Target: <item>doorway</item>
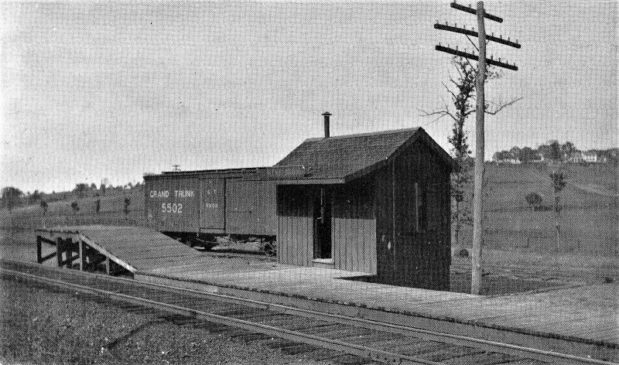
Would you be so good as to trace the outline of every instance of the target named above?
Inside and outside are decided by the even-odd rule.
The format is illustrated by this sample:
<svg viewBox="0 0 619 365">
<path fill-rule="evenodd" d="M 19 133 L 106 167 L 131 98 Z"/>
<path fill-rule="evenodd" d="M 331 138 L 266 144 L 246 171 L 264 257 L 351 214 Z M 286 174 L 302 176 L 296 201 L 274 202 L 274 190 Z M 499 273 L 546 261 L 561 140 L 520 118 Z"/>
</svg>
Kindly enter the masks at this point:
<svg viewBox="0 0 619 365">
<path fill-rule="evenodd" d="M 314 235 L 314 259 L 332 259 L 332 247 L 331 236 L 332 224 L 331 213 L 332 207 L 330 193 L 324 188 L 320 188 L 319 194 L 315 197 L 313 207 Z"/>
</svg>

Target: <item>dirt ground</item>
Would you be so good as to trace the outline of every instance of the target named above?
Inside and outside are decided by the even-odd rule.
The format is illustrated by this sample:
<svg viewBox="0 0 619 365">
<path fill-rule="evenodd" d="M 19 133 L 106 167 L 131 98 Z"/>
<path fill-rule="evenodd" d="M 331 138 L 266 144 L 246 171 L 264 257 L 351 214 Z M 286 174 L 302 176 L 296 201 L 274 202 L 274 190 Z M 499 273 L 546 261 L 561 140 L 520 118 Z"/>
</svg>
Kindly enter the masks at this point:
<svg viewBox="0 0 619 365">
<path fill-rule="evenodd" d="M 591 255 L 571 253 L 557 254 L 551 253 L 547 254 L 517 250 L 504 250 L 484 249 L 483 253 L 484 273 L 498 275 L 526 280 L 539 280 L 547 282 L 554 281 L 580 285 L 610 283 L 619 281 L 619 257 L 611 255 Z M 470 258 L 454 256 L 452 260 L 452 271 L 461 272 L 470 272 L 471 267 Z"/>
</svg>

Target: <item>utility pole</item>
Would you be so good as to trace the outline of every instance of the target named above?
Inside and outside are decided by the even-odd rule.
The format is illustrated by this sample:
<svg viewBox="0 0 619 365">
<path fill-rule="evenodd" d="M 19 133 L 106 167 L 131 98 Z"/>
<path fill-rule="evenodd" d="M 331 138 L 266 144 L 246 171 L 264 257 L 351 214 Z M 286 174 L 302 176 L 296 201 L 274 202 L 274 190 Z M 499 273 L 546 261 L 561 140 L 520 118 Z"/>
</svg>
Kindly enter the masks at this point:
<svg viewBox="0 0 619 365">
<path fill-rule="evenodd" d="M 473 239 L 471 293 L 480 294 L 482 283 L 482 265 L 483 227 L 483 188 L 484 166 L 485 142 L 485 130 L 484 126 L 485 118 L 485 92 L 484 88 L 486 71 L 486 40 L 484 18 L 484 11 L 483 2 L 477 2 L 477 20 L 479 31 L 479 51 L 478 72 L 476 82 L 476 149 L 474 169 L 473 223 Z"/>
<path fill-rule="evenodd" d="M 458 4 L 454 1 L 450 6 L 455 9 L 477 15 L 478 31 L 465 29 L 467 27 L 459 28 L 455 23 L 452 27 L 448 23 L 442 24 L 436 23 L 433 28 L 437 29 L 459 33 L 466 35 L 469 40 L 474 45 L 469 36 L 478 37 L 477 55 L 473 52 L 461 51 L 457 48 L 445 47 L 440 44 L 435 49 L 439 51 L 478 61 L 478 71 L 476 77 L 476 144 L 474 180 L 473 213 L 473 238 L 472 259 L 471 294 L 480 294 L 482 281 L 482 257 L 483 235 L 483 191 L 485 134 L 484 136 L 485 94 L 484 87 L 486 75 L 486 64 L 517 71 L 518 69 L 515 64 L 511 65 L 507 62 L 502 62 L 500 58 L 496 61 L 493 57 L 486 59 L 486 47 L 488 40 L 516 48 L 522 47 L 516 42 L 512 42 L 509 38 L 505 39 L 501 36 L 497 37 L 493 35 L 487 36 L 485 30 L 485 18 L 501 23 L 503 19 L 485 12 L 483 1 L 478 1 L 476 9 Z"/>
</svg>

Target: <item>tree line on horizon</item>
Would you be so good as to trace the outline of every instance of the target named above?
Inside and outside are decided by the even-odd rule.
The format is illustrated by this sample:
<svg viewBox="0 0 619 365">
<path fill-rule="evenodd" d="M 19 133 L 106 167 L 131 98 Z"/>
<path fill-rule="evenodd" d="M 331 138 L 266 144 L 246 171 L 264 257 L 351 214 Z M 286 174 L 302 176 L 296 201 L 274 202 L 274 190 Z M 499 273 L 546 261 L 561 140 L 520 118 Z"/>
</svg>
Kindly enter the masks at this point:
<svg viewBox="0 0 619 365">
<path fill-rule="evenodd" d="M 113 192 L 129 190 L 136 188 L 141 188 L 143 184 L 139 182 L 134 184 L 130 182 L 128 184 L 115 186 L 103 183 L 99 187 L 94 183 L 90 184 L 86 183 L 77 183 L 72 191 L 44 193 L 38 190 L 24 193 L 21 189 L 11 186 L 3 187 L 1 190 L 0 207 L 8 209 L 10 211 L 19 206 L 39 204 L 45 212 L 49 202 L 60 201 L 75 198 L 84 198 L 89 196 L 94 197 L 104 196 L 109 192 Z M 79 210 L 77 202 L 73 201 L 71 206 L 74 211 Z"/>
<path fill-rule="evenodd" d="M 614 148 L 602 150 L 594 149 L 583 151 L 577 148 L 572 142 L 568 141 L 562 144 L 556 140 L 551 140 L 546 143 L 541 145 L 536 148 L 532 148 L 527 146 L 523 147 L 514 146 L 509 150 L 496 151 L 491 159 L 496 162 L 507 162 L 532 163 L 546 161 L 579 163 L 586 162 L 592 162 L 584 157 L 594 158 L 596 162 L 612 162 L 617 163 L 619 148 Z"/>
</svg>

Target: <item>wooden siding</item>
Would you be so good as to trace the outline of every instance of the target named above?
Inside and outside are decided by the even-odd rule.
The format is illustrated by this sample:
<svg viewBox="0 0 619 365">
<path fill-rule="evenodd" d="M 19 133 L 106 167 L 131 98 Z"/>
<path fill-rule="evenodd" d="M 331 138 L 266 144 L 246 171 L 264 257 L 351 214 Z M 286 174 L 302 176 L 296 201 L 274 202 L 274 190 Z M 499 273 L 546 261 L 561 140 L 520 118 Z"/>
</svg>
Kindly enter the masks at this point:
<svg viewBox="0 0 619 365">
<path fill-rule="evenodd" d="M 441 289 L 449 289 L 450 244 L 449 211 L 449 169 L 426 147 L 422 144 L 415 144 L 395 161 L 396 197 L 397 197 L 395 226 L 397 234 L 397 250 L 395 266 L 397 270 L 394 278 L 394 282 L 422 288 Z M 421 210 L 425 210 L 425 223 L 420 223 Z M 423 196 L 424 206 L 419 206 L 420 202 Z"/>
<path fill-rule="evenodd" d="M 394 249 L 395 243 L 393 235 L 393 225 L 392 172 L 392 164 L 389 165 L 377 171 L 375 178 L 375 199 L 374 199 L 376 223 L 376 240 L 377 262 L 377 277 L 380 282 L 391 283 L 393 280 L 395 270 L 394 265 Z"/>
<path fill-rule="evenodd" d="M 373 210 L 373 185 L 368 181 L 364 180 L 346 185 L 332 190 L 333 202 L 332 237 L 334 268 L 376 274 L 376 223 Z"/>
<path fill-rule="evenodd" d="M 373 214 L 373 188 L 366 180 L 358 182 L 338 187 L 331 186 L 321 187 L 328 190 L 328 194 L 331 198 L 331 238 L 333 265 L 335 269 L 364 272 L 376 274 L 376 226 Z M 313 205 L 320 193 L 321 186 L 280 186 L 277 193 L 278 207 L 278 250 L 279 262 L 283 263 L 306 266 L 312 266 L 314 247 Z"/>
<path fill-rule="evenodd" d="M 278 243 L 278 259 L 280 263 L 290 264 L 304 266 L 310 266 L 313 258 L 313 240 L 312 193 L 313 191 L 304 186 L 278 186 L 277 191 Z"/>
<path fill-rule="evenodd" d="M 206 178 L 200 180 L 201 187 L 200 192 L 200 229 L 222 230 L 226 228 L 225 214 L 224 216 L 226 202 L 226 180 L 221 178 Z"/>
<path fill-rule="evenodd" d="M 377 268 L 379 279 L 384 282 L 423 288 L 440 289 L 449 289 L 450 248 L 449 221 L 450 212 L 449 199 L 449 168 L 428 148 L 420 143 L 416 143 L 403 152 L 398 158 L 376 174 L 377 251 L 378 259 Z M 426 224 L 420 224 L 419 203 L 418 195 L 425 196 L 425 208 Z M 394 197 L 397 204 L 393 205 Z"/>
<path fill-rule="evenodd" d="M 271 181 L 260 181 L 237 179 L 227 179 L 226 184 L 226 233 L 233 234 L 265 235 L 272 236 L 276 235 L 276 226 L 277 228 L 275 205 L 275 183 Z"/>
</svg>

